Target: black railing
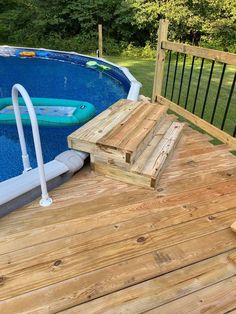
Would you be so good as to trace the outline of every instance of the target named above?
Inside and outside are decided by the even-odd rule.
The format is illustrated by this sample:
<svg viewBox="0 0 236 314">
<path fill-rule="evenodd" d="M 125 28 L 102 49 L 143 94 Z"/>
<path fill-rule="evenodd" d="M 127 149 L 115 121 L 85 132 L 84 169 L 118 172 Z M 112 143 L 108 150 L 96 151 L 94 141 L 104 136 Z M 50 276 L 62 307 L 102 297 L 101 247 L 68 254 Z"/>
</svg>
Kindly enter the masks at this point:
<svg viewBox="0 0 236 314">
<path fill-rule="evenodd" d="M 227 64 L 214 61 L 210 61 L 206 59 L 188 55 L 184 53 L 176 52 L 169 50 L 168 49 L 165 67 L 165 77 L 163 86 L 163 93 L 164 97 L 176 103 L 189 111 L 228 133 L 234 137 L 236 137 L 236 101 L 235 88 L 236 76 L 235 67 Z"/>
<path fill-rule="evenodd" d="M 205 111 L 208 98 L 209 90 L 211 82 L 213 72 L 215 63 L 215 62 L 213 59 L 210 72 L 207 85 L 204 101 L 201 114 L 201 118 L 205 117 L 204 116 Z"/>
</svg>

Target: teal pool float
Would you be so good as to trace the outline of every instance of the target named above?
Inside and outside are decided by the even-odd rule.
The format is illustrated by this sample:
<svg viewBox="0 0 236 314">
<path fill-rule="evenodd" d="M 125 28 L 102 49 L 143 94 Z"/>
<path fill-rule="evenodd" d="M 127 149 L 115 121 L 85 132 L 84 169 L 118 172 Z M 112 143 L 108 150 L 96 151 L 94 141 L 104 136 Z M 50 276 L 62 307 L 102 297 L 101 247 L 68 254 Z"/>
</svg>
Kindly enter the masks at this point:
<svg viewBox="0 0 236 314">
<path fill-rule="evenodd" d="M 37 117 L 38 123 L 41 126 L 63 126 L 78 125 L 82 125 L 88 121 L 95 116 L 95 108 L 93 104 L 87 102 L 81 101 L 63 99 L 41 98 L 30 98 L 34 106 Z M 5 124 L 12 125 L 16 123 L 15 118 L 14 111 L 11 98 L 0 98 L 0 124 Z M 26 106 L 22 98 L 19 98 L 19 104 L 21 113 L 22 121 L 24 125 L 31 125 Z"/>
</svg>

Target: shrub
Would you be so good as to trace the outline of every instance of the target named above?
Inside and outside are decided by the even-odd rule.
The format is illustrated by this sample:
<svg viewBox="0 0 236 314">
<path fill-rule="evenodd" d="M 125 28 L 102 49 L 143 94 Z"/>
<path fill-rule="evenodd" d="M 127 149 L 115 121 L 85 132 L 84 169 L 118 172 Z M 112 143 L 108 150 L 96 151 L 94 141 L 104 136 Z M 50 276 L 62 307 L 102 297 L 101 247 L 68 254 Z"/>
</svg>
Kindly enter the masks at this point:
<svg viewBox="0 0 236 314">
<path fill-rule="evenodd" d="M 127 46 L 122 52 L 122 56 L 131 57 L 140 57 L 150 59 L 155 58 L 156 52 L 156 51 L 152 46 L 151 48 L 150 42 L 146 42 L 145 46 L 143 47 L 135 47 L 132 43 Z"/>
</svg>

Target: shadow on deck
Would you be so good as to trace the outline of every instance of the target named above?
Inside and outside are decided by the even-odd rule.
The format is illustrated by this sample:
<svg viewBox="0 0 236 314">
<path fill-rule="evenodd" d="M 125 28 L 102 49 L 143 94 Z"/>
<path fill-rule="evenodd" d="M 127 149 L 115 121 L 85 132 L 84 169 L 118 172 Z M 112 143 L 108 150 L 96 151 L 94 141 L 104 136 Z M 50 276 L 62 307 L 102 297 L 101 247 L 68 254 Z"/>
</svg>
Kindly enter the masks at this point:
<svg viewBox="0 0 236 314">
<path fill-rule="evenodd" d="M 209 141 L 211 138 L 186 127 L 172 159 L 162 175 L 156 191 L 122 183 L 93 173 L 88 165 L 71 180 L 51 193 L 55 203 L 49 208 L 41 208 L 36 201 L 0 220 L 0 313 L 52 313 L 62 311 L 66 313 L 191 313 L 224 313 L 232 311 L 236 308 L 236 236 L 229 227 L 236 219 L 236 157 L 229 152 L 226 145 L 213 146 Z"/>
</svg>

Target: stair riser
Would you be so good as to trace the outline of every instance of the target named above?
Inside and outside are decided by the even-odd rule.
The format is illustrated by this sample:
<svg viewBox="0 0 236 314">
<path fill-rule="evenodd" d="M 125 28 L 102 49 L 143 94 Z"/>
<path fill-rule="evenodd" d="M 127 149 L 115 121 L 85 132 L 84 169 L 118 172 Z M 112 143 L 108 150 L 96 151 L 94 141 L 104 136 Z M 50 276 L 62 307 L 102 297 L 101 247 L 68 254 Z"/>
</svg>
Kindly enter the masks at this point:
<svg viewBox="0 0 236 314">
<path fill-rule="evenodd" d="M 104 175 L 110 178 L 130 184 L 131 184 L 138 186 L 143 187 L 154 190 L 151 186 L 151 178 L 145 177 L 141 175 L 135 174 L 117 167 L 101 163 L 100 163 L 96 161 L 95 162 L 91 162 L 91 166 L 94 171 L 98 174 Z"/>
<path fill-rule="evenodd" d="M 109 154 L 103 154 L 100 152 L 98 152 L 97 155 L 91 155 L 91 160 L 93 163 L 97 163 L 106 165 L 114 166 L 126 171 L 129 171 L 130 169 L 130 164 L 126 163 L 125 161 L 125 157 L 121 158 L 119 158 Z"/>
</svg>

